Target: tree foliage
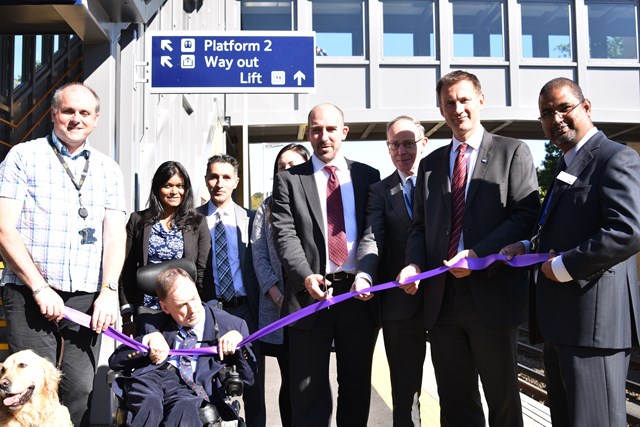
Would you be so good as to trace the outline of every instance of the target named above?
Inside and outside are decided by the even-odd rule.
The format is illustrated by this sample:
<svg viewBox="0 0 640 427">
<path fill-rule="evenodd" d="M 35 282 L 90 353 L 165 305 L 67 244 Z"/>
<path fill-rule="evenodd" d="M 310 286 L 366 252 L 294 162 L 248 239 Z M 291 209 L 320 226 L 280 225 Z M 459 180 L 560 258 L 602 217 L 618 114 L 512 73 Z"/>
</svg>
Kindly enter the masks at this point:
<svg viewBox="0 0 640 427">
<path fill-rule="evenodd" d="M 538 180 L 541 196 L 545 195 L 555 176 L 558 161 L 562 154 L 560 149 L 552 143 L 548 141 L 549 142 L 545 142 L 545 150 L 546 154 L 541 166 L 537 170 Z"/>
</svg>

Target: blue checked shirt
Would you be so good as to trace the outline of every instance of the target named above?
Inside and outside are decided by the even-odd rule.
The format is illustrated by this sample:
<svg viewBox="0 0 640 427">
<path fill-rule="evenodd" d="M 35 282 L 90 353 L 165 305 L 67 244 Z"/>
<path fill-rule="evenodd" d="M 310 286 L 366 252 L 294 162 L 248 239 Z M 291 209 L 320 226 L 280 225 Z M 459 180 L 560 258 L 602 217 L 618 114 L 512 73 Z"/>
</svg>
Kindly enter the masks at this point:
<svg viewBox="0 0 640 427">
<path fill-rule="evenodd" d="M 18 144 L 10 150 L 5 159 L 0 165 L 0 197 L 16 200 L 22 204 L 22 211 L 16 226 L 28 251 L 48 284 L 56 289 L 67 292 L 98 292 L 102 280 L 103 224 L 106 209 L 125 211 L 124 186 L 122 172 L 115 161 L 86 144 L 71 157 L 67 148 L 61 144 L 52 132 L 54 143 L 67 162 L 77 182 L 79 182 L 85 163 L 85 149 L 89 154 L 90 161 L 88 173 L 81 190 L 83 204 L 89 215 L 85 220 L 78 215 L 79 203 L 78 192 L 53 151 L 47 139 L 42 138 Z M 91 244 L 81 244 L 82 237 L 78 231 L 87 228 L 93 228 L 96 241 Z M 1 285 L 9 283 L 23 284 L 6 264 Z"/>
</svg>

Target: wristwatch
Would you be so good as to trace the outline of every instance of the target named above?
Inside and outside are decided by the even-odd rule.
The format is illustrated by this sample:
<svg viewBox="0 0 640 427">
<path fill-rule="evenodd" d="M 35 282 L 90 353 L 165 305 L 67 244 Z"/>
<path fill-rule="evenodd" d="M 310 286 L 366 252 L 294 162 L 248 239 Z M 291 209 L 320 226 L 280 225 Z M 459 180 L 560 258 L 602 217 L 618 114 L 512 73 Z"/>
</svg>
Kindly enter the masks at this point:
<svg viewBox="0 0 640 427">
<path fill-rule="evenodd" d="M 113 291 L 117 291 L 118 289 L 118 283 L 114 282 L 105 282 L 102 284 L 102 288 L 105 288 Z"/>
</svg>

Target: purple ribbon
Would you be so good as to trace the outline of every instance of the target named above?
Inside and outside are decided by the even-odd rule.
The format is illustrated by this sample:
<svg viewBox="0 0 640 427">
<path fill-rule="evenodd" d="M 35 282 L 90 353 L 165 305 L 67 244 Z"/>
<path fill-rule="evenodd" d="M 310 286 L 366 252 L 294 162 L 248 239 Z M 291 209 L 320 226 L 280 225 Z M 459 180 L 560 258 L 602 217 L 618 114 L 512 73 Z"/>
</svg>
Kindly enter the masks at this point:
<svg viewBox="0 0 640 427">
<path fill-rule="evenodd" d="M 239 347 L 255 341 L 272 332 L 314 313 L 351 298 L 362 293 L 373 293 L 400 286 L 399 281 L 392 281 L 364 289 L 360 292 L 352 291 L 329 298 L 310 305 L 284 317 L 251 334 L 240 342 Z M 508 261 L 505 255 L 494 254 L 481 258 L 463 258 L 450 267 L 442 266 L 408 278 L 405 283 L 409 283 L 430 278 L 436 276 L 454 268 L 463 268 L 473 270 L 483 270 L 496 261 L 501 261 L 513 267 L 524 267 L 544 262 L 551 257 L 548 253 L 537 253 L 517 256 Z M 104 334 L 119 342 L 123 343 L 136 350 L 148 353 L 149 347 L 131 338 L 112 327 L 108 327 Z M 90 328 L 91 316 L 68 307 L 64 307 L 64 317 L 85 327 Z M 189 349 L 173 349 L 169 350 L 169 355 L 208 355 L 217 354 L 217 347 L 201 347 Z"/>
</svg>

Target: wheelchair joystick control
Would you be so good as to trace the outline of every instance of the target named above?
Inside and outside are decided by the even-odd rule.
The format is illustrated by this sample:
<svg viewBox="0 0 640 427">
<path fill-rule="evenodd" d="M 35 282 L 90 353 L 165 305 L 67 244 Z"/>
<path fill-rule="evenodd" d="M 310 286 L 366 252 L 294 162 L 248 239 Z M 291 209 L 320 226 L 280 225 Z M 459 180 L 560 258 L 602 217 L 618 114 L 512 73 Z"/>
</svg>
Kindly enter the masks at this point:
<svg viewBox="0 0 640 427">
<path fill-rule="evenodd" d="M 234 396 L 238 396 L 242 395 L 244 383 L 241 379 L 239 374 L 236 370 L 235 366 L 230 367 L 226 366 L 219 372 L 221 382 L 224 389 L 226 395 L 230 397 Z"/>
</svg>

